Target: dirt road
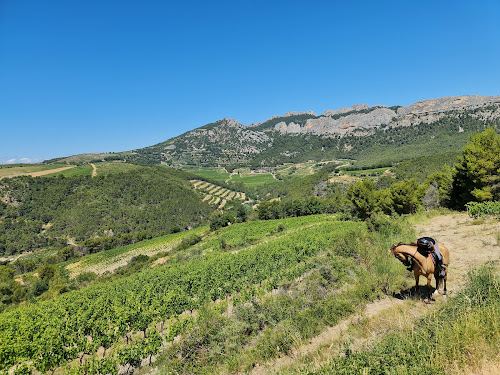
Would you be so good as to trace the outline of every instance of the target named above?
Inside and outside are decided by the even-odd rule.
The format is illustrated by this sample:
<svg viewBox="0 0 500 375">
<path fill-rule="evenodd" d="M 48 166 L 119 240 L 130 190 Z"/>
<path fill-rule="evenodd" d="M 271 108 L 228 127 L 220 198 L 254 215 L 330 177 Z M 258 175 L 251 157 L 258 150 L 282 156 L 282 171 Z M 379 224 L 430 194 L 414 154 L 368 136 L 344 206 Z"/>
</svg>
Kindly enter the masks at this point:
<svg viewBox="0 0 500 375">
<path fill-rule="evenodd" d="M 90 163 L 90 165 L 91 165 L 93 169 L 92 173 L 92 177 L 96 177 L 97 175 L 97 166 L 96 168 L 95 164 Z"/>
</svg>

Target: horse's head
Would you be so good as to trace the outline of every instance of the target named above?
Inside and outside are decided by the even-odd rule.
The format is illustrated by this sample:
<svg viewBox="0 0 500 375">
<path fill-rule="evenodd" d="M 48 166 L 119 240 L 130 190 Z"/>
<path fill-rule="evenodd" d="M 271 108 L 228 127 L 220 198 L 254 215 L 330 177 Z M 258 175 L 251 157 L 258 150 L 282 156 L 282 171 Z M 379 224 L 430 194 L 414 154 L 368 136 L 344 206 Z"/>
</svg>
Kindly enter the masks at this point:
<svg viewBox="0 0 500 375">
<path fill-rule="evenodd" d="M 390 253 L 393 255 L 406 266 L 408 267 L 410 264 L 410 262 L 408 258 L 405 254 L 400 253 L 398 250 L 398 248 L 401 244 L 402 243 L 395 245 L 397 244 L 392 245 L 391 250 L 390 248 Z"/>
</svg>

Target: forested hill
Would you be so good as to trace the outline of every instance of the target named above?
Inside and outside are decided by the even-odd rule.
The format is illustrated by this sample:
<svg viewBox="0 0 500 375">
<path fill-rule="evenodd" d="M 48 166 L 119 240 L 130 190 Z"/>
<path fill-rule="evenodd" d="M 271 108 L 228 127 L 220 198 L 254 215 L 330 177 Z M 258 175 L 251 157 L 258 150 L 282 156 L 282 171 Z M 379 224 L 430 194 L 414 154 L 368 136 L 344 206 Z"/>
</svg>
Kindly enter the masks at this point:
<svg viewBox="0 0 500 375">
<path fill-rule="evenodd" d="M 344 158 L 355 159 L 365 164 L 374 163 L 391 163 L 414 157 L 432 155 L 437 152 L 458 151 L 466 144 L 470 134 L 480 132 L 488 126 L 500 127 L 500 97 L 472 96 L 461 96 L 426 100 L 418 102 L 406 107 L 396 106 L 369 105 L 363 104 L 337 110 L 327 110 L 319 116 L 310 111 L 305 113 L 289 112 L 282 116 L 274 116 L 263 122 L 246 126 L 233 119 L 226 118 L 200 127 L 152 146 L 120 153 L 100 154 L 90 154 L 54 159 L 48 162 L 76 163 L 97 160 L 118 160 L 151 164 L 218 166 L 232 167 L 249 166 L 256 168 L 264 166 L 274 166 L 289 162 L 301 162 L 309 160 L 322 161 Z M 388 155 L 387 147 L 392 149 Z"/>
<path fill-rule="evenodd" d="M 40 248 L 65 246 L 68 241 L 78 243 L 85 240 L 99 237 L 107 239 L 110 247 L 181 230 L 198 225 L 214 210 L 194 190 L 189 180 L 193 176 L 184 172 L 160 166 L 156 167 L 142 167 L 119 173 L 113 173 L 95 176 L 51 177 L 35 177 L 24 176 L 0 180 L 0 255 L 8 255 Z"/>
</svg>

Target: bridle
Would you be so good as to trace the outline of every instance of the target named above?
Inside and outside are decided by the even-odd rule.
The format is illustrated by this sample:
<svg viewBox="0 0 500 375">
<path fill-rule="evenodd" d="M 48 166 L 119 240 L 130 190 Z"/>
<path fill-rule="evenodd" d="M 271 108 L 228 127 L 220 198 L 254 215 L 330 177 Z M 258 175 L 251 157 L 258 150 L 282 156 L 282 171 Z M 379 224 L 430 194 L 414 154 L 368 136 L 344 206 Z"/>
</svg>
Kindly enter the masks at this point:
<svg viewBox="0 0 500 375">
<path fill-rule="evenodd" d="M 405 255 L 405 260 L 403 260 L 394 252 L 398 247 L 403 245 L 414 246 L 416 247 L 416 252 L 410 257 L 415 258 L 415 256 L 418 251 L 418 246 L 416 246 L 412 244 L 405 244 L 400 242 L 391 249 L 393 252 L 393 254 L 397 260 L 399 260 L 403 265 L 408 266 L 409 266 L 409 263 L 406 256 Z"/>
<path fill-rule="evenodd" d="M 393 255 L 404 265 L 406 266 L 410 265 L 408 263 L 407 256 L 405 256 L 405 260 L 402 260 L 399 256 L 398 258 L 398 254 L 394 253 L 395 249 L 400 246 L 404 245 L 411 246 L 415 246 L 416 249 L 412 257 L 411 255 L 409 256 L 415 259 L 416 253 L 417 253 L 419 249 L 417 245 L 413 244 L 409 244 L 399 243 L 397 245 L 393 246 L 394 247 L 390 250 L 393 251 Z M 428 271 L 428 264 L 426 264 L 426 274 Z"/>
</svg>

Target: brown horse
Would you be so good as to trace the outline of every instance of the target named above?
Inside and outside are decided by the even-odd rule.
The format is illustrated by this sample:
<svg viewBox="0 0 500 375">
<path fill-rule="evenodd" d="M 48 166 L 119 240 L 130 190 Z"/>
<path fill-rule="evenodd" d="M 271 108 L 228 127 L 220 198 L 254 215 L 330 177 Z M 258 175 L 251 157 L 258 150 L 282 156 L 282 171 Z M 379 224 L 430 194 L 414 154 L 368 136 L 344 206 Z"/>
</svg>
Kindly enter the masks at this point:
<svg viewBox="0 0 500 375">
<path fill-rule="evenodd" d="M 427 293 L 429 302 L 431 298 L 430 287 L 433 274 L 436 281 L 436 289 L 439 293 L 440 279 L 438 275 L 439 271 L 438 267 L 434 265 L 431 255 L 427 256 L 421 253 L 416 245 L 410 244 L 399 244 L 397 245 L 393 245 L 390 252 L 392 254 L 406 266 L 410 266 L 410 258 L 413 259 L 413 270 L 416 283 L 415 288 L 418 293 L 420 292 L 418 287 L 419 281 L 419 277 L 423 276 L 427 278 Z M 443 264 L 446 266 L 445 275 L 442 279 L 444 283 L 444 289 L 442 294 L 446 295 L 447 290 L 446 286 L 449 260 L 449 250 L 442 244 L 438 242 L 439 250 L 443 257 Z"/>
</svg>

